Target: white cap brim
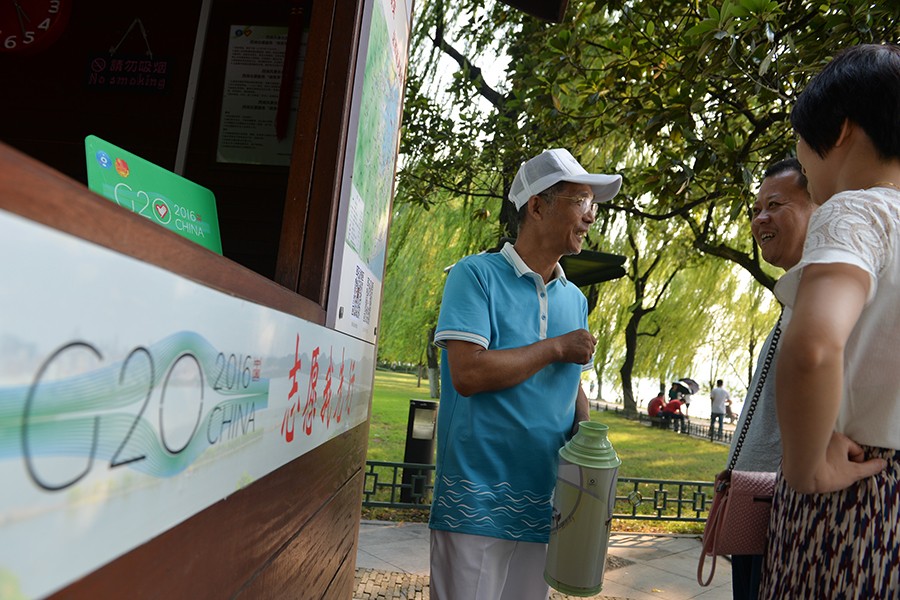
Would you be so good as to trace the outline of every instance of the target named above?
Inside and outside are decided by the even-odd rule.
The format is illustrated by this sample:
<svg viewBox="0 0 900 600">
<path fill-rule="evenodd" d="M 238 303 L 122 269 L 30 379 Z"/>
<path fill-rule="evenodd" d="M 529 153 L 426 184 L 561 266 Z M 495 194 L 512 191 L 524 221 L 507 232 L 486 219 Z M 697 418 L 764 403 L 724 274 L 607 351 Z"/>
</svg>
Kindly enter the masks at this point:
<svg viewBox="0 0 900 600">
<path fill-rule="evenodd" d="M 561 181 L 590 185 L 594 194 L 594 200 L 597 202 L 605 202 L 615 197 L 620 190 L 622 183 L 622 179 L 621 175 L 592 174 L 584 174 L 564 177 L 558 180 Z"/>
<path fill-rule="evenodd" d="M 620 190 L 622 183 L 621 175 L 589 173 L 571 154 L 568 150 L 558 148 L 547 150 L 521 165 L 512 183 L 509 194 L 509 200 L 513 202 L 518 209 L 525 205 L 532 196 L 542 193 L 559 182 L 568 182 L 591 185 L 596 202 L 605 202 L 613 198 Z"/>
</svg>

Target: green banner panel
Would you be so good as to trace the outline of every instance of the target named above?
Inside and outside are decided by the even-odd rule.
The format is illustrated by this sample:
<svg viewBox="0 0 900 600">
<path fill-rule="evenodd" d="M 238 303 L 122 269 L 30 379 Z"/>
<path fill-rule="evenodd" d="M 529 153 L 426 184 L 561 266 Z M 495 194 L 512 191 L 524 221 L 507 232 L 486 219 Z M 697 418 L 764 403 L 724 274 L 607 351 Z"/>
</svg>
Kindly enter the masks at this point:
<svg viewBox="0 0 900 600">
<path fill-rule="evenodd" d="M 89 189 L 132 211 L 221 255 L 222 248 L 214 194 L 210 190 L 190 181 L 95 136 L 90 135 L 85 138 L 85 146 Z"/>
</svg>

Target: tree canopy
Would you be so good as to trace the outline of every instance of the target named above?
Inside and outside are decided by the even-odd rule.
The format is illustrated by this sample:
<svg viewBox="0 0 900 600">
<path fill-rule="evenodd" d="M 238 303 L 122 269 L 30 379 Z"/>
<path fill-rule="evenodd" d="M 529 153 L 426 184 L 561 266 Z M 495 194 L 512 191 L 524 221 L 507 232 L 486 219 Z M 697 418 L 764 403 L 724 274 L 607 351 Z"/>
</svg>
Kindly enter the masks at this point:
<svg viewBox="0 0 900 600">
<path fill-rule="evenodd" d="M 445 263 L 494 245 L 501 235 L 514 235 L 517 225 L 512 204 L 504 200 L 519 163 L 549 147 L 567 147 L 589 171 L 623 174 L 623 191 L 604 206 L 586 245 L 629 256 L 628 279 L 585 292 L 598 306 L 590 321 L 604 337 L 594 363 L 600 379 L 611 368 L 663 380 L 682 375 L 698 354 L 706 327 L 715 329 L 718 348 L 709 359 L 746 381 L 745 370 L 727 365 L 748 364 L 777 315 L 769 294 L 778 271 L 763 262 L 749 231 L 749 208 L 764 167 L 795 152 L 788 118 L 792 103 L 809 78 L 841 48 L 863 42 L 897 41 L 900 36 L 900 2 L 728 0 L 712 3 L 655 0 L 572 2 L 561 24 L 546 24 L 501 4 L 479 0 L 425 0 L 419 5 L 407 91 L 397 196 L 386 287 L 424 275 L 427 250 L 403 233 L 411 219 L 429 228 L 429 239 L 440 239 Z M 380 349 L 393 353 L 397 326 L 420 331 L 434 325 L 439 304 L 430 298 L 427 310 L 410 296 L 391 308 L 386 297 Z M 455 66 L 451 77 L 441 77 L 448 60 Z M 438 295 L 443 281 L 430 281 Z"/>
</svg>

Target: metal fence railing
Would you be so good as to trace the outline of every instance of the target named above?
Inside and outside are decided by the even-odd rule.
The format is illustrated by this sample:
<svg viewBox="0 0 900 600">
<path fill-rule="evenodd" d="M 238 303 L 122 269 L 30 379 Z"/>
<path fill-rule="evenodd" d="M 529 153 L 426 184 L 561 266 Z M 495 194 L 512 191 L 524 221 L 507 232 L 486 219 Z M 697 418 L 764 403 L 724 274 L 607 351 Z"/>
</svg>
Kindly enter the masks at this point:
<svg viewBox="0 0 900 600">
<path fill-rule="evenodd" d="M 414 508 L 418 509 L 429 508 L 432 495 L 434 465 L 375 461 L 366 461 L 363 507 Z M 403 480 L 403 470 L 408 470 L 406 483 Z M 400 501 L 402 495 L 406 501 Z"/>
<path fill-rule="evenodd" d="M 618 481 L 616 503 L 613 517 L 619 519 L 634 519 L 660 521 L 705 522 L 714 496 L 714 482 L 685 481 L 620 477 Z"/>
<path fill-rule="evenodd" d="M 705 521 L 714 495 L 714 482 L 687 481 L 618 477 L 614 518 L 662 521 L 700 522 Z M 365 475 L 363 507 L 429 509 L 432 495 L 434 465 L 367 461 Z M 404 470 L 408 471 L 404 482 Z"/>
</svg>

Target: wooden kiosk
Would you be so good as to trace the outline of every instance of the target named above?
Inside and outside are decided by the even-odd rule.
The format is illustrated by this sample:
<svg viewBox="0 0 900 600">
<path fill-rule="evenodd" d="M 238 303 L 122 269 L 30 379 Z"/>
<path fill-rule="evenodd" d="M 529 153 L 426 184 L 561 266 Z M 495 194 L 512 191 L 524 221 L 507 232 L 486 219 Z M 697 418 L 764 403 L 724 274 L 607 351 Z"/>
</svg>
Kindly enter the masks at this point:
<svg viewBox="0 0 900 600">
<path fill-rule="evenodd" d="M 352 593 L 386 243 L 400 126 L 413 0 L 184 0 L 180 2 L 89 0 L 11 0 L 0 8 L 0 463 L 0 600 L 129 598 L 202 599 L 302 598 L 349 599 Z M 567 0 L 511 0 L 507 3 L 546 20 L 561 20 Z M 213 196 L 215 209 L 198 209 L 179 191 L 192 185 Z M 176 189 L 158 185 L 159 172 L 178 183 Z"/>
<path fill-rule="evenodd" d="M 88 0 L 15 0 L 0 12 L 0 316 L 0 598 L 351 598 L 352 592 L 386 238 L 400 125 L 413 0 L 185 0 L 181 2 Z M 135 184 L 145 165 L 120 159 L 120 148 L 213 192 L 217 215 L 187 209 L 179 197 Z M 132 195 L 113 199 L 87 189 L 87 167 L 94 160 L 123 179 L 115 187 Z M 219 229 L 221 255 L 194 242 L 184 230 L 207 236 Z M 85 150 L 89 134 L 111 144 L 106 150 Z M 283 119 L 283 140 L 273 123 Z"/>
</svg>

